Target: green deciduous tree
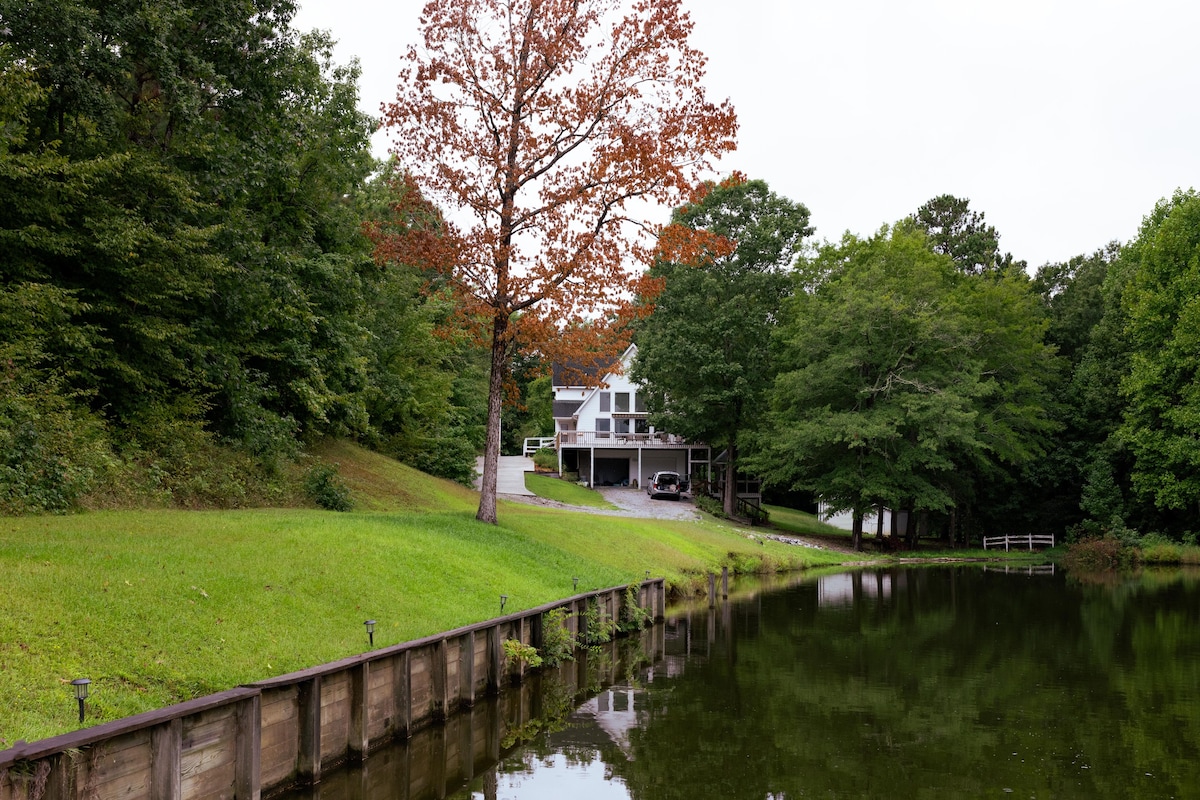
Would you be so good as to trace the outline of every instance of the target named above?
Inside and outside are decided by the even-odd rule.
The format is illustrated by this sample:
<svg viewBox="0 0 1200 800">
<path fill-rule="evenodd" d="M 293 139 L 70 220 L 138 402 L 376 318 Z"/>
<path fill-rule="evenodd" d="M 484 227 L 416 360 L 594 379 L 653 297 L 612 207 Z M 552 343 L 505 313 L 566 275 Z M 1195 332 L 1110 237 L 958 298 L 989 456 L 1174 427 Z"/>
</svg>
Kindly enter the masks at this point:
<svg viewBox="0 0 1200 800">
<path fill-rule="evenodd" d="M 30 75 L 38 91 L 22 112 L 27 134 L 10 149 L 0 184 L 0 252 L 6 264 L 5 284 L 21 281 L 60 288 L 77 300 L 70 324 L 86 354 L 61 350 L 48 353 L 65 375 L 66 387 L 123 426 L 157 408 L 192 408 L 196 422 L 262 453 L 293 448 L 296 433 L 360 431 L 366 423 L 360 396 L 365 377 L 358 349 L 366 336 L 355 311 L 366 272 L 374 268 L 347 197 L 373 168 L 368 145 L 373 122 L 356 110 L 357 67 L 337 67 L 330 61 L 331 43 L 323 34 L 302 36 L 288 27 L 295 5 L 284 0 L 198 3 L 180 0 L 153 5 L 0 0 L 0 13 L 15 64 Z"/>
<path fill-rule="evenodd" d="M 950 259 L 927 248 L 924 235 L 903 226 L 862 241 L 849 235 L 838 245 L 829 245 L 803 266 L 802 279 L 812 290 L 798 292 L 787 306 L 780 332 L 781 372 L 772 391 L 772 410 L 759 438 L 761 451 L 752 459 L 756 469 L 775 484 L 815 492 L 832 508 L 854 512 L 857 541 L 863 512 L 873 506 L 950 514 L 973 500 L 980 483 L 1003 465 L 1023 463 L 1039 451 L 1038 435 L 1046 430 L 1040 373 L 1050 355 L 1044 344 L 1032 293 L 1020 278 L 984 279 L 958 271 Z"/>
<path fill-rule="evenodd" d="M 1136 460 L 1131 475 L 1134 490 L 1163 510 L 1186 511 L 1191 520 L 1200 508 L 1200 377 L 1200 196 L 1194 191 L 1178 192 L 1168 201 L 1161 202 L 1143 224 L 1137 238 L 1126 247 L 1123 257 L 1129 261 L 1128 283 L 1122 299 L 1128 318 L 1126 330 L 1131 352 L 1130 369 L 1120 387 L 1128 402 L 1119 435 Z"/>
<path fill-rule="evenodd" d="M 790 268 L 806 236 L 812 234 L 807 207 L 773 193 L 762 180 L 746 181 L 737 176 L 721 184 L 705 186 L 698 198 L 675 211 L 671 225 L 710 234 L 710 247 L 689 254 L 663 253 L 648 275 L 663 284 L 652 313 L 637 325 L 638 350 L 631 376 L 645 389 L 651 421 L 660 428 L 726 449 L 724 511 L 732 516 L 736 511 L 736 473 L 743 430 L 757 423 L 765 409 L 765 392 L 774 376 L 770 339 L 782 302 L 791 289 Z"/>
<path fill-rule="evenodd" d="M 1117 387 L 1127 358 L 1115 349 L 1124 339 L 1106 332 L 1113 324 L 1112 310 L 1119 307 L 1103 289 L 1120 251 L 1120 244 L 1114 241 L 1097 252 L 1042 266 L 1033 281 L 1033 289 L 1041 298 L 1048 322 L 1045 341 L 1057 348 L 1058 369 L 1049 376 L 1053 401 L 1046 410 L 1061 428 L 1044 456 L 1022 467 L 1018 483 L 1007 491 L 1012 504 L 1011 515 L 1026 525 L 1053 532 L 1066 530 L 1094 512 L 1107 522 L 1114 512 L 1122 516 L 1123 503 L 1113 496 L 1111 433 L 1121 421 L 1122 408 Z M 1094 482 L 1106 484 L 1104 501 L 1097 496 L 1083 503 L 1085 489 Z"/>
</svg>

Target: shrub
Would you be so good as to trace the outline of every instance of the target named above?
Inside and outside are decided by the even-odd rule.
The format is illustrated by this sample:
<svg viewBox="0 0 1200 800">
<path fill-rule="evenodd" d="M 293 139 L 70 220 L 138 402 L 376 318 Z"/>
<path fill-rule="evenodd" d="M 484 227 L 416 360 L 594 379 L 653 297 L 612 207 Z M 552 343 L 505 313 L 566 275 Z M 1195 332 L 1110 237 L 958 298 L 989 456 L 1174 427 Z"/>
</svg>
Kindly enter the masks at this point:
<svg viewBox="0 0 1200 800">
<path fill-rule="evenodd" d="M 331 464 L 318 464 L 309 470 L 304 483 L 306 493 L 310 499 L 320 507 L 327 510 L 344 512 L 353 509 L 353 504 L 349 490 L 339 476 L 336 466 Z"/>
<path fill-rule="evenodd" d="M 727 518 L 724 512 L 724 508 L 721 501 L 717 498 L 704 494 L 696 494 L 694 497 L 694 503 L 700 510 L 713 516 L 722 519 Z"/>
<path fill-rule="evenodd" d="M 546 471 L 554 471 L 558 469 L 558 456 L 556 451 L 552 448 L 541 448 L 535 452 L 532 458 L 535 466 L 539 469 Z"/>
<path fill-rule="evenodd" d="M 1133 550 L 1127 547 L 1115 536 L 1106 536 L 1102 538 L 1089 538 L 1069 545 L 1066 552 L 1065 563 L 1068 569 L 1081 571 L 1114 570 L 1130 566 L 1133 559 Z"/>
<path fill-rule="evenodd" d="M 576 644 L 575 638 L 566 627 L 567 610 L 563 608 L 557 608 L 544 613 L 542 624 L 542 661 L 548 666 L 552 667 L 573 658 Z"/>
<path fill-rule="evenodd" d="M 617 620 L 605 617 L 597 599 L 591 598 L 584 616 L 585 626 L 584 643 L 589 646 L 610 642 L 617 628 Z"/>
<path fill-rule="evenodd" d="M 623 596 L 617 627 L 621 632 L 626 633 L 640 631 L 650 623 L 650 613 L 639 605 L 639 586 L 631 583 L 627 588 Z"/>
<path fill-rule="evenodd" d="M 111 454 L 103 421 L 53 391 L 51 387 L 24 387 L 5 376 L 0 376 L 0 514 L 21 514 L 66 511 L 76 507 L 81 497 L 97 483 L 100 476 L 111 464 Z"/>
<path fill-rule="evenodd" d="M 1183 547 L 1177 544 L 1165 542 L 1152 542 L 1140 548 L 1138 559 L 1142 564 L 1162 565 L 1183 563 Z"/>
<path fill-rule="evenodd" d="M 539 667 L 544 661 L 534 647 L 523 643 L 515 639 L 507 639 L 501 644 L 505 656 L 506 664 L 523 663 L 531 667 Z"/>
</svg>

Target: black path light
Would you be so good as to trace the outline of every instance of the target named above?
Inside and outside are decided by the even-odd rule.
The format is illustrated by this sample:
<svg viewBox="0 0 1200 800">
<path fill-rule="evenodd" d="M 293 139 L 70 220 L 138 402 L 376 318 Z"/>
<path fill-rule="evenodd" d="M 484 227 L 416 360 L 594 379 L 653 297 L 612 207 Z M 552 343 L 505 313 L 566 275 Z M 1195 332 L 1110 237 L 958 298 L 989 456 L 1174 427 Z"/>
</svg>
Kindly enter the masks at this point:
<svg viewBox="0 0 1200 800">
<path fill-rule="evenodd" d="M 650 580 L 650 570 L 645 570 L 645 580 L 648 581 Z"/>
<path fill-rule="evenodd" d="M 86 678 L 79 678 L 70 682 L 74 690 L 74 695 L 78 702 L 79 718 L 79 723 L 82 724 L 85 718 L 85 702 L 89 694 L 90 679 Z"/>
<path fill-rule="evenodd" d="M 377 620 L 371 619 L 367 619 L 364 623 L 369 639 L 369 645 L 373 647 L 373 634 Z"/>
<path fill-rule="evenodd" d="M 504 594 L 500 594 L 500 610 L 501 616 L 504 612 L 505 605 L 508 599 L 508 595 Z"/>
<path fill-rule="evenodd" d="M 579 580 L 579 576 L 578 578 L 577 576 L 572 578 L 573 582 L 573 590 L 577 592 Z"/>
</svg>

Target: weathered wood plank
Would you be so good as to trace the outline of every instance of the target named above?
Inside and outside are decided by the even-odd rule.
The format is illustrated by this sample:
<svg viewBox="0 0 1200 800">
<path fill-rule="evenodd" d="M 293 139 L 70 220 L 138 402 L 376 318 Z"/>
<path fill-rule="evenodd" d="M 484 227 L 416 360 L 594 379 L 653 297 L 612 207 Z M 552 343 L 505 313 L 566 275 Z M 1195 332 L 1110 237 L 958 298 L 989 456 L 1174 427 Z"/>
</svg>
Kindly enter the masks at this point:
<svg viewBox="0 0 1200 800">
<path fill-rule="evenodd" d="M 277 725 L 293 723 L 297 717 L 297 705 L 296 700 L 299 689 L 294 686 L 262 693 L 261 703 L 262 715 L 261 725 L 265 730 Z"/>
<path fill-rule="evenodd" d="M 473 706 L 475 702 L 475 669 L 476 659 L 475 632 L 469 632 L 462 637 L 459 655 L 459 704 L 468 708 Z"/>
<path fill-rule="evenodd" d="M 255 696 L 242 701 L 238 704 L 236 716 L 236 750 L 234 790 L 237 800 L 260 800 L 260 750 L 259 746 L 261 738 L 261 696 Z"/>
<path fill-rule="evenodd" d="M 445 720 L 448 711 L 447 686 L 448 680 L 447 673 L 448 649 L 447 641 L 443 639 L 435 645 L 431 665 L 431 694 L 432 700 L 430 712 L 434 720 Z"/>
<path fill-rule="evenodd" d="M 261 696 L 260 749 L 259 755 L 262 785 L 267 787 L 286 782 L 295 777 L 298 770 L 301 729 L 301 716 L 300 689 L 297 685 L 265 690 Z"/>
<path fill-rule="evenodd" d="M 394 657 L 393 674 L 393 701 L 394 705 L 392 727 L 393 735 L 409 738 L 412 733 L 411 676 L 410 665 L 411 651 L 406 651 Z"/>
<path fill-rule="evenodd" d="M 394 680 L 393 675 L 396 660 L 394 657 L 371 662 L 368 680 L 367 734 L 372 742 L 385 738 L 389 735 L 392 724 L 391 718 L 394 707 Z"/>
<path fill-rule="evenodd" d="M 350 689 L 348 695 L 349 714 L 347 752 L 353 758 L 364 759 L 369 751 L 368 712 L 368 693 L 370 662 L 365 662 L 349 671 L 349 679 Z"/>
<path fill-rule="evenodd" d="M 156 800 L 182 800 L 181 775 L 182 737 L 183 724 L 181 719 L 175 719 L 158 726 L 151 733 L 151 796 Z"/>
<path fill-rule="evenodd" d="M 298 702 L 299 725 L 297 750 L 296 777 L 303 784 L 312 784 L 320 781 L 322 768 L 321 699 L 323 682 L 321 676 L 315 676 L 298 687 Z"/>
<path fill-rule="evenodd" d="M 183 718 L 182 748 L 185 753 L 191 750 L 201 749 L 223 741 L 231 741 L 234 730 L 234 718 L 235 706 L 231 705 Z"/>
</svg>

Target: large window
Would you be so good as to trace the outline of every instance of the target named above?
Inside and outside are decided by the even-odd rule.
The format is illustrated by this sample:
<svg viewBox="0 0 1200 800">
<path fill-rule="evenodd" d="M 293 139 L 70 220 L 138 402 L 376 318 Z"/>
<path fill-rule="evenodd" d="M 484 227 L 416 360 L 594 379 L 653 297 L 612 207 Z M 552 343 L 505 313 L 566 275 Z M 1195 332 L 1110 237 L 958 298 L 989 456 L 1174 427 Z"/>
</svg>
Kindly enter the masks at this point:
<svg viewBox="0 0 1200 800">
<path fill-rule="evenodd" d="M 609 413 L 611 410 L 611 393 L 607 391 L 603 391 L 599 393 L 599 411 L 603 413 Z"/>
<path fill-rule="evenodd" d="M 644 393 L 640 393 L 635 394 L 634 401 L 634 411 L 638 413 L 646 413 L 646 409 L 644 397 Z"/>
<path fill-rule="evenodd" d="M 597 438 L 609 438 L 610 434 L 610 426 L 611 420 L 607 418 L 598 418 L 595 425 Z"/>
<path fill-rule="evenodd" d="M 615 412 L 622 413 L 628 413 L 630 410 L 630 392 L 617 392 L 615 395 Z"/>
<path fill-rule="evenodd" d="M 615 428 L 614 432 L 617 434 L 630 434 L 630 419 L 616 419 L 614 422 Z"/>
</svg>

